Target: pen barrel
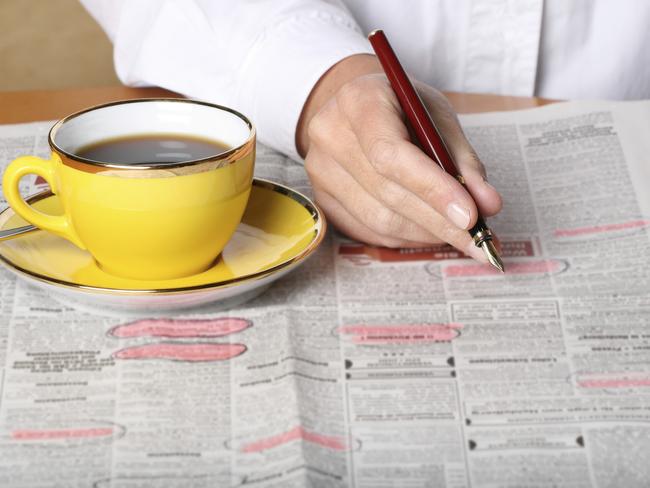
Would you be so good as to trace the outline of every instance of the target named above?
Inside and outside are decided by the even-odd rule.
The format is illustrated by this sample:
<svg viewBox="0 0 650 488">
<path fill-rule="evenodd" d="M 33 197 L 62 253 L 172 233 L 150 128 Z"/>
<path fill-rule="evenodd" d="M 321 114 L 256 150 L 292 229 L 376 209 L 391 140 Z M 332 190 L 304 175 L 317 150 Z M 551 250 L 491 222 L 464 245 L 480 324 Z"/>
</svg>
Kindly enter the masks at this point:
<svg viewBox="0 0 650 488">
<path fill-rule="evenodd" d="M 389 42 L 382 30 L 378 29 L 370 33 L 368 38 L 396 95 L 412 131 L 420 148 L 447 173 L 457 179 L 461 185 L 466 188 L 465 182 L 456 165 L 441 135 L 437 129 L 429 113 L 403 68 Z M 493 236 L 484 219 L 479 215 L 476 224 L 468 231 L 477 247 L 489 248 L 494 250 L 494 246 L 480 245 L 488 241 L 492 241 Z M 504 269 L 501 263 L 499 269 Z M 496 260 L 500 262 L 497 255 Z"/>
<path fill-rule="evenodd" d="M 370 42 L 395 93 L 401 106 L 423 152 L 441 166 L 445 172 L 455 177 L 460 174 L 451 155 L 425 106 L 399 61 L 383 31 L 375 30 L 368 37 Z"/>
</svg>

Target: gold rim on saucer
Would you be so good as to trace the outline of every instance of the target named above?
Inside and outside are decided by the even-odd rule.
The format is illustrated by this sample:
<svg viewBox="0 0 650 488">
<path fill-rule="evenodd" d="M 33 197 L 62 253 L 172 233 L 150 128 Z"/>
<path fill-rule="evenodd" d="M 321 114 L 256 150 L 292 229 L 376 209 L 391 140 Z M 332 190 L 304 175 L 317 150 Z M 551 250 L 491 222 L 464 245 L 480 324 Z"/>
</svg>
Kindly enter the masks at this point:
<svg viewBox="0 0 650 488">
<path fill-rule="evenodd" d="M 212 290 L 223 289 L 263 279 L 284 269 L 295 266 L 305 260 L 318 248 L 326 233 L 327 224 L 320 208 L 306 196 L 286 186 L 267 180 L 256 178 L 252 181 L 254 186 L 281 194 L 300 204 L 309 214 L 314 222 L 313 230 L 314 234 L 310 242 L 300 251 L 295 255 L 266 269 L 221 281 L 188 286 L 164 288 L 138 289 L 104 287 L 81 284 L 52 277 L 32 271 L 13 262 L 0 252 L 0 261 L 13 271 L 32 279 L 51 285 L 98 294 L 135 296 L 168 295 L 184 294 Z M 47 190 L 27 198 L 26 202 L 31 205 L 53 195 L 51 191 Z M 8 220 L 16 214 L 9 207 L 0 212 L 0 229 L 4 226 Z"/>
</svg>

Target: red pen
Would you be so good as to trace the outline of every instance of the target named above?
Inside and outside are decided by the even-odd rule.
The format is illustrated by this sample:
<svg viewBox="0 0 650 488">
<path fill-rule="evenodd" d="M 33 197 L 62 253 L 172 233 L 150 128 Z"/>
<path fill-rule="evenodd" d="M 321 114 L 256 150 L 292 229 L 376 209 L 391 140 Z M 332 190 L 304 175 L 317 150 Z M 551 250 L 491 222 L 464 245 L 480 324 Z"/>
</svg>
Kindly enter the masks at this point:
<svg viewBox="0 0 650 488">
<path fill-rule="evenodd" d="M 416 136 L 419 147 L 446 172 L 458 180 L 461 185 L 465 186 L 465 182 L 434 123 L 394 52 L 383 31 L 379 29 L 371 32 L 368 38 L 397 97 L 411 127 Z M 493 243 L 493 234 L 483 219 L 479 214 L 476 224 L 468 230 L 476 246 L 483 249 L 490 263 L 504 273 L 504 265 Z"/>
</svg>

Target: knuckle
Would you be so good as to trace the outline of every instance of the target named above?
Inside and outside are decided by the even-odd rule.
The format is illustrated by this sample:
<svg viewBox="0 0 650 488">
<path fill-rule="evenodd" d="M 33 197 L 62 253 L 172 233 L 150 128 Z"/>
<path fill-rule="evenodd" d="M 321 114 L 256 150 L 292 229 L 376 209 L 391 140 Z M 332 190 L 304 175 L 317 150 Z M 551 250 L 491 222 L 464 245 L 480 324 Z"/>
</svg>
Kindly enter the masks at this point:
<svg viewBox="0 0 650 488">
<path fill-rule="evenodd" d="M 341 104 L 345 106 L 359 101 L 363 93 L 362 84 L 357 80 L 353 80 L 342 85 L 338 90 L 335 96 L 336 101 Z"/>
<path fill-rule="evenodd" d="M 480 173 L 485 174 L 485 168 L 482 162 L 475 151 L 470 148 L 465 158 L 469 166 L 479 171 Z"/>
<path fill-rule="evenodd" d="M 366 219 L 367 222 L 371 223 L 371 228 L 380 235 L 388 237 L 401 234 L 402 226 L 403 228 L 402 218 L 396 213 L 387 208 L 381 208 L 380 210 L 375 212 Z"/>
<path fill-rule="evenodd" d="M 466 140 L 463 147 L 456 152 L 456 160 L 461 171 L 465 176 L 469 172 L 478 172 L 481 176 L 486 177 L 486 172 L 485 167 L 475 150 L 471 147 Z"/>
<path fill-rule="evenodd" d="M 378 102 L 383 102 L 387 93 L 394 95 L 389 86 L 387 88 L 382 79 L 371 76 L 360 76 L 342 85 L 337 91 L 334 97 L 334 101 L 342 112 L 351 120 L 364 120 L 368 115 L 368 113 L 376 109 Z"/>
<path fill-rule="evenodd" d="M 381 137 L 377 137 L 370 143 L 367 156 L 370 162 L 379 175 L 389 176 L 392 172 L 399 153 L 398 148 L 394 141 Z"/>
<path fill-rule="evenodd" d="M 399 185 L 387 180 L 380 183 L 379 192 L 380 197 L 383 203 L 388 207 L 396 210 L 403 209 L 407 202 L 408 198 L 408 193 L 402 189 Z"/>
<path fill-rule="evenodd" d="M 332 121 L 332 117 L 330 114 L 330 110 L 323 110 L 312 117 L 307 126 L 307 132 L 310 142 L 311 142 L 317 145 L 322 144 L 326 144 L 331 137 L 333 131 L 332 129 L 337 125 Z"/>
<path fill-rule="evenodd" d="M 440 180 L 441 175 L 434 173 L 427 177 L 423 177 L 421 195 L 421 199 L 429 204 L 434 206 L 444 198 L 445 192 Z"/>
<path fill-rule="evenodd" d="M 310 141 L 315 142 L 320 139 L 321 135 L 324 131 L 324 123 L 320 115 L 316 114 L 309 122 L 307 128 L 307 133 Z"/>
<path fill-rule="evenodd" d="M 313 186 L 319 187 L 323 186 L 323 180 L 322 159 L 310 152 L 309 152 L 305 159 L 304 165 L 307 175 Z"/>
<path fill-rule="evenodd" d="M 306 156 L 304 161 L 304 165 L 306 173 L 310 175 L 314 172 L 315 168 L 315 164 L 314 159 L 315 159 L 311 152 L 309 152 Z"/>
</svg>

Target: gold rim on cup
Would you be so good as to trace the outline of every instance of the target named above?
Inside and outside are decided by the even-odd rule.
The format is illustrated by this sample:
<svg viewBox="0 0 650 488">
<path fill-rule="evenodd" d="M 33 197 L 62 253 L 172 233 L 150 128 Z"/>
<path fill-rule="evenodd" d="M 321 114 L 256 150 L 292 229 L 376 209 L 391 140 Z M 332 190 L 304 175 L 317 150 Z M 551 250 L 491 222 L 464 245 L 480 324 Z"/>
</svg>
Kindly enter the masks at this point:
<svg viewBox="0 0 650 488">
<path fill-rule="evenodd" d="M 144 176 L 143 171 L 147 172 L 148 177 L 156 176 L 160 177 L 198 173 L 215 169 L 229 165 L 245 157 L 255 149 L 255 141 L 256 131 L 254 125 L 245 115 L 231 108 L 198 100 L 179 98 L 143 98 L 110 102 L 90 107 L 66 116 L 55 123 L 50 130 L 48 136 L 48 142 L 51 149 L 62 156 L 62 163 L 77 170 L 92 173 L 110 174 L 110 176 L 139 177 Z M 132 165 L 110 163 L 91 160 L 79 156 L 63 149 L 54 142 L 58 131 L 66 122 L 85 114 L 103 108 L 134 103 L 146 103 L 148 102 L 164 102 L 196 104 L 213 108 L 230 113 L 241 119 L 248 127 L 250 131 L 247 139 L 242 144 L 210 157 L 175 163 L 163 163 L 139 164 L 136 168 Z"/>
</svg>

